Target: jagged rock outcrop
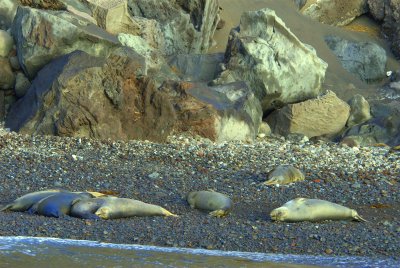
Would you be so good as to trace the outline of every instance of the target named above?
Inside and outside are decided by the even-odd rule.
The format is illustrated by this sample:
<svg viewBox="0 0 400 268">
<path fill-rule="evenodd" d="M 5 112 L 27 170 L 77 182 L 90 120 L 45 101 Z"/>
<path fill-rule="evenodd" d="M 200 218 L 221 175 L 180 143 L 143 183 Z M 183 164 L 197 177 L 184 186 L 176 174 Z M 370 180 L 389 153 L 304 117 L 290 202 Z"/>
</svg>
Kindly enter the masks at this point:
<svg viewBox="0 0 400 268">
<path fill-rule="evenodd" d="M 328 91 L 317 98 L 294 104 L 290 104 L 274 112 L 265 119 L 274 133 L 286 136 L 292 133 L 304 134 L 309 138 L 325 135 L 330 136 L 337 134 L 344 128 L 349 116 L 350 108 L 348 104 L 337 97 L 335 93 L 331 91 Z"/>
<path fill-rule="evenodd" d="M 58 58 L 47 65 L 39 72 L 28 91 L 11 109 L 6 119 L 6 127 L 22 133 L 98 138 L 103 139 L 144 139 L 161 142 L 170 134 L 185 132 L 197 134 L 215 141 L 236 140 L 251 140 L 256 137 L 262 115 L 261 107 L 258 101 L 244 83 L 237 83 L 211 88 L 204 83 L 166 82 L 160 90 L 156 87 L 153 79 L 145 75 L 146 63 L 145 58 L 126 47 L 113 50 L 108 58 L 92 56 L 82 51 L 76 51 Z"/>
<path fill-rule="evenodd" d="M 400 0 L 368 0 L 368 4 L 370 13 L 374 18 L 376 20 L 382 24 L 382 29 L 384 33 L 389 39 L 391 43 L 391 47 L 394 54 L 400 59 Z"/>
<path fill-rule="evenodd" d="M 135 17 L 141 17 L 156 20 L 160 26 L 164 41 L 164 50 L 166 55 L 194 53 L 203 53 L 207 51 L 211 44 L 213 35 L 219 19 L 218 12 L 219 8 L 217 0 L 172 0 L 128 0 L 129 12 Z"/>
<path fill-rule="evenodd" d="M 387 60 L 386 51 L 376 43 L 370 42 L 355 42 L 335 36 L 326 36 L 325 40 L 328 46 L 338 58 L 344 68 L 351 73 L 356 74 L 362 81 L 371 82 L 383 79 L 386 75 L 385 69 Z"/>
<path fill-rule="evenodd" d="M 308 0 L 303 7 L 301 11 L 303 14 L 315 20 L 325 24 L 336 26 L 343 26 L 348 24 L 356 18 L 364 13 L 368 12 L 367 0 Z"/>
<path fill-rule="evenodd" d="M 57 57 L 67 54 L 77 49 L 82 50 L 92 55 L 99 56 L 104 56 L 108 54 L 111 48 L 121 45 L 116 37 L 106 32 L 84 19 L 65 11 L 40 10 L 27 7 L 19 6 L 12 28 L 14 38 L 16 41 L 18 58 L 21 66 L 27 76 L 32 79 L 42 67 Z"/>
<path fill-rule="evenodd" d="M 246 81 L 262 104 L 263 111 L 269 111 L 282 106 L 287 103 L 292 103 L 306 100 L 315 97 L 319 94 L 325 75 L 327 64 L 317 56 L 315 51 L 311 46 L 304 44 L 286 27 L 284 22 L 270 8 L 243 13 L 239 27 L 231 31 L 226 52 L 226 68 L 213 83 L 222 84 L 234 81 Z"/>
</svg>

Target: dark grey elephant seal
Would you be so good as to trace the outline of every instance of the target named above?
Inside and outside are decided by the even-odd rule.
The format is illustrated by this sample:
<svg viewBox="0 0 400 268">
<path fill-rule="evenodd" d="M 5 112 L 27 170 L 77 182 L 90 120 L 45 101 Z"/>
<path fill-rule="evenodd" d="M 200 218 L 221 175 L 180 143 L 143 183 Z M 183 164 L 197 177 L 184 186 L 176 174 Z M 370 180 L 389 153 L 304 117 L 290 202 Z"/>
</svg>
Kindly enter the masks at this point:
<svg viewBox="0 0 400 268">
<path fill-rule="evenodd" d="M 286 203 L 282 206 L 273 210 L 270 214 L 272 220 L 288 222 L 311 221 L 336 220 L 348 220 L 367 221 L 360 216 L 359 216 L 356 210 L 345 207 L 344 206 L 327 201 L 318 199 L 296 198 Z"/>
<path fill-rule="evenodd" d="M 59 217 L 70 214 L 70 211 L 73 204 L 81 200 L 88 199 L 94 197 L 90 193 L 84 192 L 77 192 L 79 193 L 71 192 L 62 192 L 55 194 L 41 200 L 36 204 L 32 208 L 32 212 L 41 215 L 51 217 Z"/>
<path fill-rule="evenodd" d="M 112 198 L 110 197 L 98 197 L 100 198 L 95 198 L 80 200 L 72 205 L 70 212 L 70 216 L 86 219 L 99 219 L 99 217 L 95 213 L 105 202 L 107 198 Z"/>
<path fill-rule="evenodd" d="M 227 195 L 220 193 L 212 191 L 195 191 L 189 193 L 187 197 L 188 202 L 191 207 L 204 210 L 211 211 L 209 214 L 216 217 L 222 217 L 227 215 L 232 209 L 233 203 L 231 199 Z"/>
<path fill-rule="evenodd" d="M 156 205 L 146 203 L 136 200 L 126 198 L 108 197 L 104 198 L 104 202 L 95 213 L 98 216 L 103 219 L 113 219 L 130 217 L 137 216 L 178 216 L 161 207 Z"/>
<path fill-rule="evenodd" d="M 17 199 L 1 208 L 0 211 L 4 211 L 8 210 L 18 212 L 23 212 L 29 210 L 34 204 L 38 202 L 44 198 L 51 196 L 58 193 L 63 192 L 63 190 L 51 189 L 49 190 L 39 191 L 27 194 L 22 196 L 18 198 Z"/>
</svg>

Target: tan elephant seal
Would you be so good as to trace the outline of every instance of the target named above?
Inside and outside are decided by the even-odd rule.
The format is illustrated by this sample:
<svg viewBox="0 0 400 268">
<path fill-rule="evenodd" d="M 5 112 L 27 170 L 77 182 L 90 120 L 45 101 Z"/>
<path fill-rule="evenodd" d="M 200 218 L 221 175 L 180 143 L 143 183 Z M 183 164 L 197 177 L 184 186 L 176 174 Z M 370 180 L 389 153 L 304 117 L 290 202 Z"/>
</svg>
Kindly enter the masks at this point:
<svg viewBox="0 0 400 268">
<path fill-rule="evenodd" d="M 70 216 L 86 219 L 99 219 L 99 217 L 95 213 L 105 202 L 107 198 L 113 198 L 111 197 L 98 197 L 100 198 L 95 198 L 80 200 L 72 205 L 70 212 Z"/>
<path fill-rule="evenodd" d="M 4 206 L 0 211 L 4 211 L 8 210 L 18 212 L 23 212 L 29 210 L 34 204 L 38 202 L 44 198 L 51 196 L 58 193 L 63 192 L 63 190 L 54 189 L 50 189 L 50 190 L 39 191 L 30 193 L 22 196 L 18 198 L 12 202 Z"/>
<path fill-rule="evenodd" d="M 327 201 L 318 199 L 296 198 L 286 203 L 282 206 L 273 210 L 270 214 L 272 220 L 288 222 L 311 221 L 336 220 L 348 220 L 367 221 L 360 216 L 359 216 L 356 210 L 345 207 L 344 206 Z"/>
<path fill-rule="evenodd" d="M 103 219 L 113 219 L 130 217 L 137 216 L 173 216 L 177 217 L 178 216 L 161 207 L 156 205 L 145 203 L 141 201 L 125 198 L 111 197 L 107 197 L 95 213 L 98 216 Z"/>
<path fill-rule="evenodd" d="M 31 208 L 31 212 L 41 215 L 49 217 L 61 217 L 70 214 L 70 211 L 73 204 L 81 200 L 88 199 L 93 197 L 90 193 L 84 192 L 60 192 L 45 198 L 41 200 L 37 203 Z"/>
<path fill-rule="evenodd" d="M 305 178 L 304 174 L 298 169 L 293 166 L 289 165 L 280 165 L 275 168 L 269 172 L 268 176 L 268 180 L 262 184 L 269 185 L 283 185 L 288 184 L 299 181 L 303 181 Z"/>
<path fill-rule="evenodd" d="M 216 217 L 222 217 L 228 215 L 232 209 L 233 203 L 231 199 L 227 195 L 220 193 L 212 191 L 193 191 L 188 194 L 187 199 L 188 202 L 191 207 L 204 210 L 211 211 L 209 214 Z"/>
</svg>

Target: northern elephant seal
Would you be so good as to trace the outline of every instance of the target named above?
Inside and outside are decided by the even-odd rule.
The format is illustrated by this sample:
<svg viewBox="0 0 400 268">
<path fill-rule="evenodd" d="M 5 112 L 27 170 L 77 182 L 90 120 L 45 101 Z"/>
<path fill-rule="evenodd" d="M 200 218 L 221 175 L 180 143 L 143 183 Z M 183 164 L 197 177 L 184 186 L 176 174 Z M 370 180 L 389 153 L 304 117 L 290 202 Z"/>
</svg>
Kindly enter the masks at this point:
<svg viewBox="0 0 400 268">
<path fill-rule="evenodd" d="M 356 210 L 345 207 L 344 206 L 327 201 L 318 199 L 296 198 L 286 203 L 282 206 L 273 210 L 270 214 L 272 220 L 288 222 L 311 221 L 336 220 L 348 220 L 367 221 L 360 216 L 359 216 Z"/>
<path fill-rule="evenodd" d="M 231 199 L 227 195 L 220 193 L 212 191 L 193 191 L 188 194 L 187 200 L 189 204 L 192 208 L 196 208 L 204 210 L 211 211 L 209 214 L 216 217 L 222 217 L 227 215 L 232 209 L 233 203 Z"/>
<path fill-rule="evenodd" d="M 70 216 L 86 219 L 99 219 L 99 217 L 95 213 L 105 202 L 107 198 L 113 198 L 111 197 L 98 197 L 100 198 L 95 198 L 80 200 L 74 203 L 71 208 L 70 212 Z"/>
<path fill-rule="evenodd" d="M 29 210 L 34 204 L 38 202 L 44 198 L 51 196 L 58 193 L 63 192 L 63 190 L 51 189 L 49 190 L 39 191 L 30 193 L 22 196 L 16 199 L 12 202 L 4 206 L 0 211 L 4 211 L 8 210 L 18 212 L 23 212 Z"/>
<path fill-rule="evenodd" d="M 283 185 L 292 183 L 298 181 L 303 181 L 305 178 L 304 174 L 298 169 L 293 166 L 289 165 L 280 165 L 275 168 L 269 172 L 268 176 L 268 180 L 262 184 L 269 185 Z"/>
<path fill-rule="evenodd" d="M 86 199 L 93 198 L 92 194 L 85 192 L 60 192 L 45 198 L 41 200 L 36 204 L 32 207 L 31 212 L 41 215 L 51 217 L 61 217 L 65 215 L 69 215 L 72 205 L 76 202 Z"/>
<path fill-rule="evenodd" d="M 157 205 L 145 203 L 141 201 L 125 198 L 111 197 L 107 197 L 109 198 L 104 198 L 104 202 L 98 209 L 94 214 L 98 216 L 103 219 L 113 219 L 130 217 L 137 216 L 178 216 Z"/>
</svg>

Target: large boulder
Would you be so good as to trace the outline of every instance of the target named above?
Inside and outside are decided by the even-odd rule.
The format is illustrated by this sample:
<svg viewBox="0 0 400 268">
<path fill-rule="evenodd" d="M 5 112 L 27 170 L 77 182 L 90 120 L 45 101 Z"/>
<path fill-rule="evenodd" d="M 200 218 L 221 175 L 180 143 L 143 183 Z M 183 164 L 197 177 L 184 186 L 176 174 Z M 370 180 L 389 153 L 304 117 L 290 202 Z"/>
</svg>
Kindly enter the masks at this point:
<svg viewBox="0 0 400 268">
<path fill-rule="evenodd" d="M 12 28 L 14 37 L 16 41 L 18 58 L 21 66 L 25 73 L 30 79 L 34 78 L 38 71 L 45 65 L 55 58 L 78 49 L 95 56 L 104 56 L 108 54 L 111 48 L 120 45 L 116 37 L 99 28 L 81 17 L 77 16 L 65 11 L 40 10 L 27 7 L 19 6 Z"/>
<path fill-rule="evenodd" d="M 128 0 L 129 12 L 135 17 L 141 17 L 158 21 L 160 25 L 164 40 L 164 50 L 166 55 L 194 53 L 206 53 L 212 42 L 212 38 L 219 20 L 218 12 L 219 12 L 218 0 L 185 0 L 187 1 L 177 0 L 173 1 L 167 0 Z"/>
<path fill-rule="evenodd" d="M 367 12 L 368 10 L 367 0 L 308 0 L 302 9 L 301 12 L 305 15 L 315 20 L 325 24 L 336 26 L 343 26 L 348 24 L 354 20 L 357 17 Z"/>
<path fill-rule="evenodd" d="M 328 136 L 332 136 L 339 133 L 344 128 L 349 116 L 350 108 L 348 104 L 336 96 L 334 92 L 328 90 L 326 93 L 315 99 L 308 100 L 300 103 L 292 104 L 287 105 L 281 109 L 274 112 L 267 117 L 266 121 L 271 127 L 273 133 L 286 136 L 292 133 L 302 134 L 310 138 L 324 135 Z"/>
<path fill-rule="evenodd" d="M 226 59 L 226 68 L 213 83 L 222 84 L 235 81 L 246 81 L 262 104 L 263 111 L 268 111 L 280 107 L 284 104 L 302 101 L 315 97 L 319 94 L 325 75 L 327 64 L 319 58 L 312 47 L 303 43 L 286 27 L 284 22 L 269 8 L 256 11 L 244 12 L 241 18 L 239 27 L 231 31 L 225 55 Z"/>
<path fill-rule="evenodd" d="M 172 81 L 163 85 L 160 90 L 167 93 L 173 106 L 176 110 L 177 121 L 174 127 L 176 133 L 188 132 L 194 135 L 198 135 L 209 139 L 213 141 L 220 142 L 234 140 L 253 140 L 256 138 L 262 117 L 261 104 L 244 82 L 236 82 L 220 86 L 210 87 L 203 83 L 177 82 Z"/>
<path fill-rule="evenodd" d="M 108 58 L 92 56 L 82 51 L 76 51 L 54 60 L 40 71 L 28 91 L 11 109 L 6 119 L 6 128 L 23 133 L 81 137 L 121 139 L 145 139 L 160 142 L 164 141 L 168 135 L 189 132 L 217 141 L 235 140 L 250 140 L 256 137 L 262 115 L 260 104 L 243 82 L 212 88 L 203 83 L 167 82 L 158 90 L 152 78 L 145 75 L 146 63 L 145 58 L 126 47 L 113 50 Z"/>
<path fill-rule="evenodd" d="M 368 4 L 370 13 L 376 20 L 382 24 L 382 29 L 385 34 L 391 42 L 391 46 L 392 50 L 397 57 L 400 58 L 400 0 L 368 0 Z"/>
<path fill-rule="evenodd" d="M 123 139 L 145 139 L 161 141 L 171 132 L 174 121 L 174 111 L 164 94 L 157 91 L 149 78 L 136 79 L 135 73 L 139 75 L 142 69 L 140 56 L 133 54 L 126 56 L 118 50 L 107 59 L 93 56 L 81 51 L 76 51 L 55 60 L 42 69 L 38 74 L 27 94 L 12 107 L 6 119 L 6 126 L 13 130 L 21 133 L 100 138 Z"/>
<path fill-rule="evenodd" d="M 358 76 L 362 81 L 371 82 L 383 79 L 386 75 L 385 71 L 387 60 L 386 51 L 380 46 L 372 42 L 356 42 L 348 40 L 335 36 L 326 36 L 325 40 L 328 46 L 338 58 L 344 69 Z"/>
</svg>

